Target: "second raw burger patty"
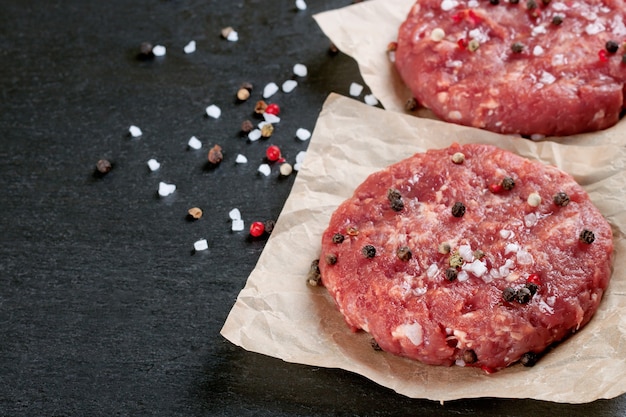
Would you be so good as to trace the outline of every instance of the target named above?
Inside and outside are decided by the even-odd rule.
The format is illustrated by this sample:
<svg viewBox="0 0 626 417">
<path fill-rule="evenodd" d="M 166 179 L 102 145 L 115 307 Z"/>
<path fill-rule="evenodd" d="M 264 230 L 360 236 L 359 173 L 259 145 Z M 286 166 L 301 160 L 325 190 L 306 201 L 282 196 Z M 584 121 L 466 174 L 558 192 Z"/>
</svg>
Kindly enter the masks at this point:
<svg viewBox="0 0 626 417">
<path fill-rule="evenodd" d="M 536 354 L 584 326 L 596 311 L 610 279 L 613 244 L 611 228 L 584 191 L 569 174 L 489 145 L 454 145 L 450 148 L 417 154 L 370 176 L 334 213 L 324 234 L 319 265 L 322 281 L 353 330 L 362 329 L 370 333 L 383 350 L 431 364 L 444 365 L 459 364 L 499 369 L 516 362 L 527 352 Z"/>
<path fill-rule="evenodd" d="M 623 0 L 556 1 L 522 0 L 515 4 L 502 0 L 496 5 L 488 1 L 444 0 L 417 0 L 399 31 L 396 59 L 396 66 L 403 80 L 412 91 L 416 99 L 443 120 L 501 133 L 562 136 L 604 129 L 617 123 L 624 104 L 624 83 L 626 79 L 626 62 L 622 62 L 626 49 L 623 44 L 626 39 L 626 6 Z"/>
</svg>

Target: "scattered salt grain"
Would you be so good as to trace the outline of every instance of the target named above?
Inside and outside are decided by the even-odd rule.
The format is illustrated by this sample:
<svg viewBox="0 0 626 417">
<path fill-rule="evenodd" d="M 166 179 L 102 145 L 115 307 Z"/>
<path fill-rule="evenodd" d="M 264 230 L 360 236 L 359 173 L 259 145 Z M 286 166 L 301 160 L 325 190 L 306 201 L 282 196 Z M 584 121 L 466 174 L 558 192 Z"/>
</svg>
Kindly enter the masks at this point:
<svg viewBox="0 0 626 417">
<path fill-rule="evenodd" d="M 232 30 L 227 34 L 226 39 L 231 42 L 236 42 L 239 40 L 238 36 L 238 32 L 234 30 Z"/>
<path fill-rule="evenodd" d="M 298 82 L 294 80 L 287 80 L 282 84 L 282 88 L 283 92 L 288 93 L 292 92 L 297 86 L 298 84 Z"/>
<path fill-rule="evenodd" d="M 296 132 L 296 136 L 299 140 L 304 141 L 308 140 L 311 136 L 311 132 L 308 130 L 303 128 L 299 128 Z"/>
<path fill-rule="evenodd" d="M 378 105 L 379 102 L 373 94 L 367 94 L 369 95 L 365 95 L 364 100 L 365 103 L 371 106 L 375 106 Z"/>
<path fill-rule="evenodd" d="M 543 55 L 544 51 L 544 49 L 540 46 L 538 45 L 533 48 L 533 54 L 534 56 L 538 56 Z"/>
<path fill-rule="evenodd" d="M 303 0 L 296 0 L 295 3 L 295 5 L 297 9 L 302 11 L 307 9 L 307 6 L 305 1 Z"/>
<path fill-rule="evenodd" d="M 235 162 L 239 164 L 244 164 L 248 162 L 248 160 L 244 155 L 240 154 L 238 154 Z"/>
<path fill-rule="evenodd" d="M 272 96 L 277 92 L 278 92 L 279 88 L 276 83 L 272 82 L 270 82 L 264 87 L 263 92 L 263 98 L 267 99 L 268 98 Z"/>
<path fill-rule="evenodd" d="M 189 140 L 188 142 L 188 146 L 191 148 L 195 150 L 197 150 L 201 149 L 202 145 L 201 141 L 198 138 L 194 136 L 192 136 Z"/>
<path fill-rule="evenodd" d="M 251 141 L 255 141 L 259 140 L 262 136 L 262 133 L 260 129 L 253 129 L 248 135 L 248 139 Z"/>
<path fill-rule="evenodd" d="M 142 130 L 138 127 L 134 125 L 131 125 L 129 128 L 129 132 L 131 136 L 136 138 L 137 137 L 142 136 Z"/>
<path fill-rule="evenodd" d="M 231 230 L 234 231 L 243 231 L 245 227 L 244 225 L 244 221 L 240 219 L 237 219 L 232 221 Z"/>
<path fill-rule="evenodd" d="M 161 164 L 155 159 L 149 159 L 147 163 L 149 168 L 151 171 L 155 171 L 159 169 Z"/>
<path fill-rule="evenodd" d="M 273 114 L 269 113 L 263 113 L 263 117 L 266 123 L 275 124 L 279 123 L 281 119 L 277 116 Z"/>
<path fill-rule="evenodd" d="M 295 171 L 299 171 L 300 170 L 306 156 L 306 151 L 300 151 L 296 156 L 296 162 L 293 167 L 293 168 Z"/>
<path fill-rule="evenodd" d="M 457 276 L 457 280 L 460 282 L 464 282 L 468 280 L 469 278 L 469 274 L 464 270 L 462 270 L 458 272 Z"/>
<path fill-rule="evenodd" d="M 229 218 L 234 221 L 235 220 L 241 220 L 241 213 L 239 209 L 237 208 L 233 208 L 229 213 Z"/>
<path fill-rule="evenodd" d="M 160 182 L 159 184 L 159 188 L 158 192 L 161 197 L 165 197 L 168 196 L 173 193 L 176 189 L 176 185 L 172 184 L 168 184 L 164 182 Z"/>
<path fill-rule="evenodd" d="M 206 239 L 202 239 L 200 240 L 199 240 L 194 243 L 194 247 L 195 251 L 203 251 L 208 249 L 208 243 Z"/>
<path fill-rule="evenodd" d="M 349 93 L 351 96 L 358 97 L 362 92 L 364 87 L 361 85 L 357 83 L 353 82 L 350 86 Z"/>
<path fill-rule="evenodd" d="M 293 68 L 293 72 L 296 76 L 301 77 L 306 77 L 308 73 L 308 69 L 307 68 L 304 64 L 301 64 L 297 63 L 299 64 L 295 64 Z"/>
<path fill-rule="evenodd" d="M 214 105 L 211 105 L 206 108 L 206 112 L 207 116 L 208 116 L 215 119 L 219 118 L 221 115 L 221 110 L 218 106 Z"/>
<path fill-rule="evenodd" d="M 185 45 L 183 49 L 186 54 L 190 54 L 196 51 L 196 42 L 193 40 L 192 40 L 186 45 Z"/>
<path fill-rule="evenodd" d="M 153 55 L 159 57 L 165 56 L 166 54 L 166 47 L 161 45 L 155 45 L 152 50 Z"/>
<path fill-rule="evenodd" d="M 269 176 L 271 173 L 271 167 L 267 164 L 261 164 L 258 169 L 259 170 L 257 171 L 266 176 Z"/>
</svg>

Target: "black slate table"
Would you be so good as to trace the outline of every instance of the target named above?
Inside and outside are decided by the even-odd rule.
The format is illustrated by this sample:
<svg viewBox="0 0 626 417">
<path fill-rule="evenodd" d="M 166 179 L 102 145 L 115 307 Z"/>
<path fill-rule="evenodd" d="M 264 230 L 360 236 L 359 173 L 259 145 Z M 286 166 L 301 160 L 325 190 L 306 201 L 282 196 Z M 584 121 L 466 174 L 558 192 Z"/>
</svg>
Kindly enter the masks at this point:
<svg viewBox="0 0 626 417">
<path fill-rule="evenodd" d="M 626 416 L 626 396 L 577 406 L 527 400 L 473 399 L 445 403 L 408 399 L 349 372 L 291 364 L 242 350 L 220 337 L 219 330 L 264 247 L 267 238 L 251 239 L 247 232 L 232 232 L 228 211 L 238 207 L 247 223 L 278 218 L 296 175 L 280 178 L 276 164 L 267 178 L 257 172 L 270 142 L 278 145 L 289 162 L 309 144 L 293 137 L 299 127 L 312 130 L 326 96 L 333 91 L 347 96 L 351 82 L 362 82 L 356 65 L 347 55 L 329 53 L 329 42 L 311 18 L 314 13 L 349 5 L 350 0 L 309 0 L 306 11 L 299 11 L 292 0 L 205 1 L 161 0 L 54 0 L 50 1 L 0 0 L 0 187 L 1 193 L 0 300 L 0 416 L 164 415 L 223 416 L 431 415 L 568 416 Z M 298 62 L 307 65 L 308 74 L 291 94 L 279 93 L 268 100 L 280 103 L 282 120 L 271 139 L 250 142 L 240 135 L 241 121 L 254 117 L 253 108 L 265 84 L 294 78 L 291 67 Z M 139 45 L 145 41 L 166 46 L 166 56 L 138 60 Z M 223 148 L 224 160 L 217 168 L 207 165 L 207 150 L 216 143 Z M 239 104 L 234 95 L 243 81 L 254 84 L 251 100 Z M 176 184 L 177 191 L 166 199 L 156 195 L 160 181 Z M 114 168 L 105 176 L 94 175 L 96 162 L 107 158 Z M 237 42 L 226 41 L 219 33 L 229 25 L 240 35 Z M 223 112 L 218 120 L 205 116 L 205 107 L 216 103 Z M 205 212 L 200 220 L 188 221 L 187 210 L 197 205 Z M 198 151 L 188 149 L 187 140 L 196 135 L 204 147 Z M 193 243 L 205 237 L 210 249 L 194 252 Z M 152 157 L 161 162 L 161 168 L 151 173 L 146 164 Z M 186 55 L 182 48 L 194 39 L 198 50 Z M 129 126 L 140 126 L 143 136 L 130 138 Z M 239 153 L 248 156 L 248 164 L 234 163 Z"/>
</svg>

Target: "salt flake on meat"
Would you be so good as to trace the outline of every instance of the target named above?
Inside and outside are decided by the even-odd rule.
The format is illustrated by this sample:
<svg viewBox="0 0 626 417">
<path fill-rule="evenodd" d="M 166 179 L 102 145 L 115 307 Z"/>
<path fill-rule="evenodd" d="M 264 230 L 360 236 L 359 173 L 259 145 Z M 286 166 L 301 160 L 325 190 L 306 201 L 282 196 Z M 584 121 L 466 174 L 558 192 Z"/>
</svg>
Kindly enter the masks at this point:
<svg viewBox="0 0 626 417">
<path fill-rule="evenodd" d="M 466 271 L 471 273 L 477 277 L 481 277 L 487 272 L 487 268 L 485 263 L 479 260 L 476 260 L 472 262 L 464 265 L 463 264 L 462 270 Z"/>
<path fill-rule="evenodd" d="M 590 24 L 585 27 L 585 32 L 589 35 L 595 35 L 604 31 L 605 31 L 605 26 L 600 22 L 596 21 L 596 22 Z"/>
<path fill-rule="evenodd" d="M 535 262 L 531 254 L 525 250 L 522 249 L 517 252 L 517 262 L 521 265 L 531 265 Z"/>
<path fill-rule="evenodd" d="M 474 259 L 473 252 L 470 246 L 468 245 L 461 245 L 458 250 L 459 251 L 459 255 L 462 257 L 465 262 L 472 262 Z"/>
<path fill-rule="evenodd" d="M 417 346 L 421 345 L 423 342 L 423 330 L 422 326 L 418 323 L 414 323 L 410 324 L 403 324 L 397 327 L 392 333 L 392 337 L 396 338 L 400 338 L 405 337 L 409 339 L 411 343 Z"/>
<path fill-rule="evenodd" d="M 510 243 L 505 246 L 505 255 L 507 255 L 511 253 L 517 253 L 520 248 L 518 244 L 514 243 Z"/>
<path fill-rule="evenodd" d="M 459 5 L 458 1 L 454 0 L 443 0 L 441 4 L 441 9 L 444 11 L 449 11 L 453 9 Z"/>
</svg>

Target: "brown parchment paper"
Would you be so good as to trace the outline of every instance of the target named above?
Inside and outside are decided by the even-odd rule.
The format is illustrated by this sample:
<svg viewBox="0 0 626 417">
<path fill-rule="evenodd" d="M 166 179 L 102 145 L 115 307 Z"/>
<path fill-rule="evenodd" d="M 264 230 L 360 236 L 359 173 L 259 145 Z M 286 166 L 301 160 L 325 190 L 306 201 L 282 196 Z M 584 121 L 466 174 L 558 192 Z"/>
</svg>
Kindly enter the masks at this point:
<svg viewBox="0 0 626 417">
<path fill-rule="evenodd" d="M 397 40 L 399 26 L 406 18 L 415 0 L 370 0 L 364 2 L 314 15 L 315 20 L 324 32 L 339 50 L 355 59 L 364 81 L 386 110 L 406 113 L 405 104 L 412 94 L 399 77 L 387 54 L 387 47 L 390 42 Z M 626 144 L 626 140 L 617 128 L 609 128 L 601 136 L 589 135 L 577 135 L 566 137 L 551 137 L 546 139 L 557 142 L 584 145 L 592 145 L 598 143 Z M 421 109 L 411 114 L 421 117 L 436 118 L 430 110 Z M 620 124 L 626 123 L 623 119 Z"/>
<path fill-rule="evenodd" d="M 626 392 L 626 243 L 624 239 L 626 228 L 626 148 L 610 144 L 580 146 L 559 144 L 549 141 L 535 142 L 370 107 L 356 100 L 332 94 L 327 100 L 319 116 L 304 162 L 276 225 L 256 266 L 238 297 L 222 330 L 223 337 L 245 349 L 296 363 L 343 369 L 357 373 L 406 396 L 443 401 L 461 398 L 486 397 L 530 398 L 559 402 L 580 403 L 602 398 L 612 398 Z M 572 174 L 586 189 L 597 206 L 612 225 L 615 237 L 615 272 L 598 312 L 587 326 L 550 352 L 533 368 L 514 366 L 490 375 L 474 368 L 430 366 L 371 349 L 367 333 L 351 333 L 325 289 L 307 287 L 305 280 L 311 261 L 319 256 L 321 236 L 333 211 L 372 172 L 426 149 L 447 147 L 454 142 L 476 142 L 494 144 L 526 157 L 555 165 Z M 626 126 L 621 125 L 620 135 L 626 135 Z M 604 131 L 594 134 L 603 137 Z"/>
</svg>

